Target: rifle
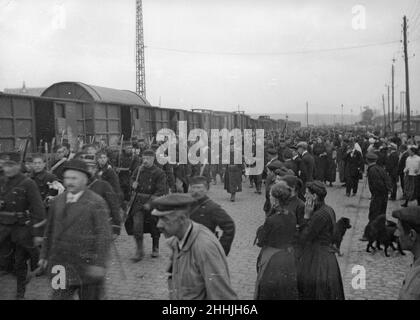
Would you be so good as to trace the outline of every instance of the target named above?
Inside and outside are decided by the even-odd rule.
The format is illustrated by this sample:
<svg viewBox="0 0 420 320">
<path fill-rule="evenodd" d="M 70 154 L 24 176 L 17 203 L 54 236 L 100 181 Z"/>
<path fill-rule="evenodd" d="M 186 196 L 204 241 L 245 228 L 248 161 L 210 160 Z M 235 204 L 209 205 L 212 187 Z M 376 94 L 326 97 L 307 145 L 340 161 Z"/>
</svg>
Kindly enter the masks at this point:
<svg viewBox="0 0 420 320">
<path fill-rule="evenodd" d="M 26 139 L 24 148 L 21 160 L 21 164 L 22 166 L 24 165 L 26 161 L 26 157 L 30 141 L 30 134 Z"/>
<path fill-rule="evenodd" d="M 123 134 L 121 135 L 120 146 L 118 155 L 117 166 L 119 168 L 121 168 L 121 158 L 122 154 L 123 146 L 124 135 Z"/>
<path fill-rule="evenodd" d="M 48 150 L 48 144 L 49 143 L 45 142 L 45 147 L 46 163 L 46 170 L 49 171 L 50 158 Z"/>
<path fill-rule="evenodd" d="M 126 218 L 127 220 L 130 215 L 132 210 L 132 207 L 134 204 L 138 195 L 138 191 L 137 190 L 133 190 L 131 195 L 130 200 L 127 207 L 126 216 Z M 141 171 L 143 167 L 143 165 L 141 165 L 138 170 L 135 182 L 138 182 L 139 176 Z"/>
</svg>

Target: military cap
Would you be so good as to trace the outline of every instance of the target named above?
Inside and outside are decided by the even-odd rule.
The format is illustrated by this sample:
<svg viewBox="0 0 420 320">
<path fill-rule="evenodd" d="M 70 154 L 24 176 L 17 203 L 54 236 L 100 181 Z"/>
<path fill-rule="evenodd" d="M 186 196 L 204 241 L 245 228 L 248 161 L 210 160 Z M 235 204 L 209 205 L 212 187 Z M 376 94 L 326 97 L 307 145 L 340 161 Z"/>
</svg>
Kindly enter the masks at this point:
<svg viewBox="0 0 420 320">
<path fill-rule="evenodd" d="M 144 151 L 143 150 L 142 156 L 150 156 L 154 157 L 155 155 L 155 151 L 152 149 L 148 149 Z"/>
<path fill-rule="evenodd" d="M 281 180 L 285 181 L 288 185 L 288 186 L 292 188 L 296 188 L 296 186 L 299 190 L 302 187 L 303 183 L 299 178 L 294 175 L 286 175 L 281 177 Z"/>
<path fill-rule="evenodd" d="M 176 194 L 171 194 L 163 196 L 153 200 L 151 204 L 154 209 L 151 215 L 158 216 L 164 216 L 171 213 L 173 210 L 184 209 L 189 207 L 197 201 L 189 194 L 184 194 L 174 193 Z"/>
<path fill-rule="evenodd" d="M 72 170 L 81 172 L 85 174 L 90 178 L 91 176 L 90 172 L 88 170 L 88 166 L 85 161 L 78 159 L 72 159 L 65 163 L 63 170 L 63 172 L 67 171 L 68 170 Z"/>
<path fill-rule="evenodd" d="M 306 185 L 306 186 L 310 191 L 311 192 L 318 195 L 319 197 L 323 198 L 327 195 L 327 191 L 325 185 L 320 181 L 314 181 L 312 182 L 308 182 Z"/>
<path fill-rule="evenodd" d="M 279 153 L 278 152 L 277 150 L 273 148 L 269 148 L 267 151 L 267 153 L 271 155 L 275 155 Z"/>
<path fill-rule="evenodd" d="M 0 153 L 0 159 L 6 162 L 13 163 L 20 163 L 21 159 L 21 157 L 20 153 L 16 152 L 2 152 L 4 153 Z"/>
<path fill-rule="evenodd" d="M 308 147 L 308 146 L 307 142 L 303 141 L 302 141 L 297 144 L 297 148 L 303 147 L 301 148 L 307 149 Z"/>
<path fill-rule="evenodd" d="M 395 218 L 399 219 L 401 221 L 406 223 L 412 227 L 416 228 L 420 228 L 420 207 L 416 206 L 411 206 L 413 207 L 407 207 L 399 209 L 396 210 L 392 212 L 392 216 Z"/>
<path fill-rule="evenodd" d="M 371 160 L 375 161 L 379 158 L 378 157 L 375 153 L 371 152 L 369 152 L 368 154 L 367 152 L 366 158 L 367 160 Z"/>
<path fill-rule="evenodd" d="M 207 178 L 203 176 L 194 176 L 196 177 L 191 177 L 189 183 L 191 185 L 202 184 L 207 185 L 208 183 Z"/>
<path fill-rule="evenodd" d="M 271 170 L 274 170 L 282 168 L 284 166 L 282 162 L 278 160 L 275 160 L 273 161 L 266 166 Z"/>
</svg>

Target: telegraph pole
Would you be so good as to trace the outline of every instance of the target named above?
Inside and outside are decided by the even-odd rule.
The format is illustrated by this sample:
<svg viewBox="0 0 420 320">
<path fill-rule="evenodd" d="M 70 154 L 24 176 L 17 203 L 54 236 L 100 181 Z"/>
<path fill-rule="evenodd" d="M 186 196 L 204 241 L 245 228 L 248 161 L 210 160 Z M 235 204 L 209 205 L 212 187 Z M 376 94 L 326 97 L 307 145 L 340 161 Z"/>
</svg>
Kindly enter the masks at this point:
<svg viewBox="0 0 420 320">
<path fill-rule="evenodd" d="M 344 120 L 343 113 L 344 107 L 342 103 L 341 108 L 342 108 L 341 117 L 342 126 L 344 127 Z"/>
<path fill-rule="evenodd" d="M 405 93 L 407 120 L 407 137 L 409 138 L 411 134 L 410 121 L 410 104 L 409 83 L 409 71 L 408 64 L 407 33 L 407 19 L 405 15 L 403 18 L 403 31 L 404 41 L 403 39 L 404 45 L 404 51 L 405 71 L 406 93 Z"/>
<path fill-rule="evenodd" d="M 387 101 L 388 113 L 387 117 L 388 125 L 388 129 L 391 129 L 390 118 L 391 114 L 390 116 L 390 87 L 391 86 L 387 85 L 387 91 L 388 89 L 387 94 L 388 94 L 387 97 L 388 98 Z"/>
<path fill-rule="evenodd" d="M 309 123 L 308 110 L 308 102 L 306 102 L 306 119 L 307 127 L 309 127 Z"/>
<path fill-rule="evenodd" d="M 394 132 L 394 68 L 395 58 L 393 59 L 392 70 L 392 94 L 391 92 L 392 96 L 392 124 L 391 129 L 393 134 Z"/>
<path fill-rule="evenodd" d="M 386 131 L 387 124 L 386 113 L 385 106 L 385 102 L 384 95 L 382 95 L 383 108 L 384 120 L 384 133 L 386 133 L 387 129 Z"/>
</svg>

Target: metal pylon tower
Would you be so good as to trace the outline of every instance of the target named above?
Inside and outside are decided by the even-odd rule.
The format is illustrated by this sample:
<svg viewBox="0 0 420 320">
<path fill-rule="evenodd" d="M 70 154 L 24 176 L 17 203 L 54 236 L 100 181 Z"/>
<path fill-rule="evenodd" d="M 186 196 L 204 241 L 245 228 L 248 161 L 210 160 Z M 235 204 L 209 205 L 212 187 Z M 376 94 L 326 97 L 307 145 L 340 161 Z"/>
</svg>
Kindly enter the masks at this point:
<svg viewBox="0 0 420 320">
<path fill-rule="evenodd" d="M 146 88 L 145 69 L 144 46 L 143 18 L 142 5 L 142 0 L 136 0 L 136 92 L 145 98 L 146 98 Z"/>
</svg>

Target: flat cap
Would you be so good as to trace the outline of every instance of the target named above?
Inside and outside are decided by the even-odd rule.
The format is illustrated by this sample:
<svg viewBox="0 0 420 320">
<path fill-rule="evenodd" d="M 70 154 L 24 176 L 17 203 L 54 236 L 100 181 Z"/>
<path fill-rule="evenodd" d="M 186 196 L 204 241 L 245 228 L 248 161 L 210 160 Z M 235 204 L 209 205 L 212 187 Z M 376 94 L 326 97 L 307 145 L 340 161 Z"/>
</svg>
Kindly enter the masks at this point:
<svg viewBox="0 0 420 320">
<path fill-rule="evenodd" d="M 283 154 L 283 158 L 286 159 L 292 159 L 293 155 L 291 150 L 288 149 L 284 151 Z"/>
<path fill-rule="evenodd" d="M 7 162 L 14 163 L 18 163 L 21 161 L 21 157 L 20 153 L 16 152 L 2 152 L 4 153 L 0 153 L 0 159 Z"/>
<path fill-rule="evenodd" d="M 152 149 L 148 149 L 144 151 L 143 150 L 142 156 L 153 156 L 154 158 L 155 154 L 155 151 Z"/>
<path fill-rule="evenodd" d="M 275 155 L 279 153 L 278 152 L 277 150 L 273 148 L 269 148 L 268 150 L 267 148 L 267 153 L 271 155 Z"/>
<path fill-rule="evenodd" d="M 278 160 L 275 160 L 273 161 L 267 165 L 267 168 L 271 169 L 269 170 L 274 170 L 279 169 L 285 166 L 283 164 L 282 162 Z"/>
<path fill-rule="evenodd" d="M 327 191 L 325 185 L 320 181 L 314 181 L 312 182 L 308 182 L 306 185 L 306 186 L 310 191 L 311 192 L 318 195 L 318 196 L 323 198 L 327 195 Z"/>
<path fill-rule="evenodd" d="M 89 179 L 91 176 L 91 175 L 88 169 L 88 166 L 85 161 L 78 159 L 73 159 L 66 162 L 63 168 L 63 172 L 70 170 L 78 171 L 83 173 L 87 175 Z"/>
<path fill-rule="evenodd" d="M 399 209 L 392 212 L 392 216 L 397 219 L 410 225 L 410 226 L 419 228 L 420 226 L 420 207 L 416 206 L 411 206 L 413 207 L 408 207 Z"/>
<path fill-rule="evenodd" d="M 308 147 L 308 146 L 307 142 L 302 141 L 297 144 L 297 148 L 301 147 L 305 149 L 309 148 Z"/>
<path fill-rule="evenodd" d="M 378 157 L 375 153 L 371 152 L 369 152 L 368 154 L 367 152 L 366 159 L 371 160 L 377 160 L 378 158 Z"/>
<path fill-rule="evenodd" d="M 151 204 L 154 209 L 151 215 L 158 216 L 163 216 L 168 214 L 172 211 L 178 209 L 184 209 L 189 207 L 197 201 L 189 194 L 182 194 L 176 193 L 174 194 L 166 195 L 153 200 Z"/>
<path fill-rule="evenodd" d="M 195 176 L 190 178 L 189 183 L 191 185 L 202 184 L 207 185 L 208 183 L 207 178 L 203 176 Z"/>
</svg>

